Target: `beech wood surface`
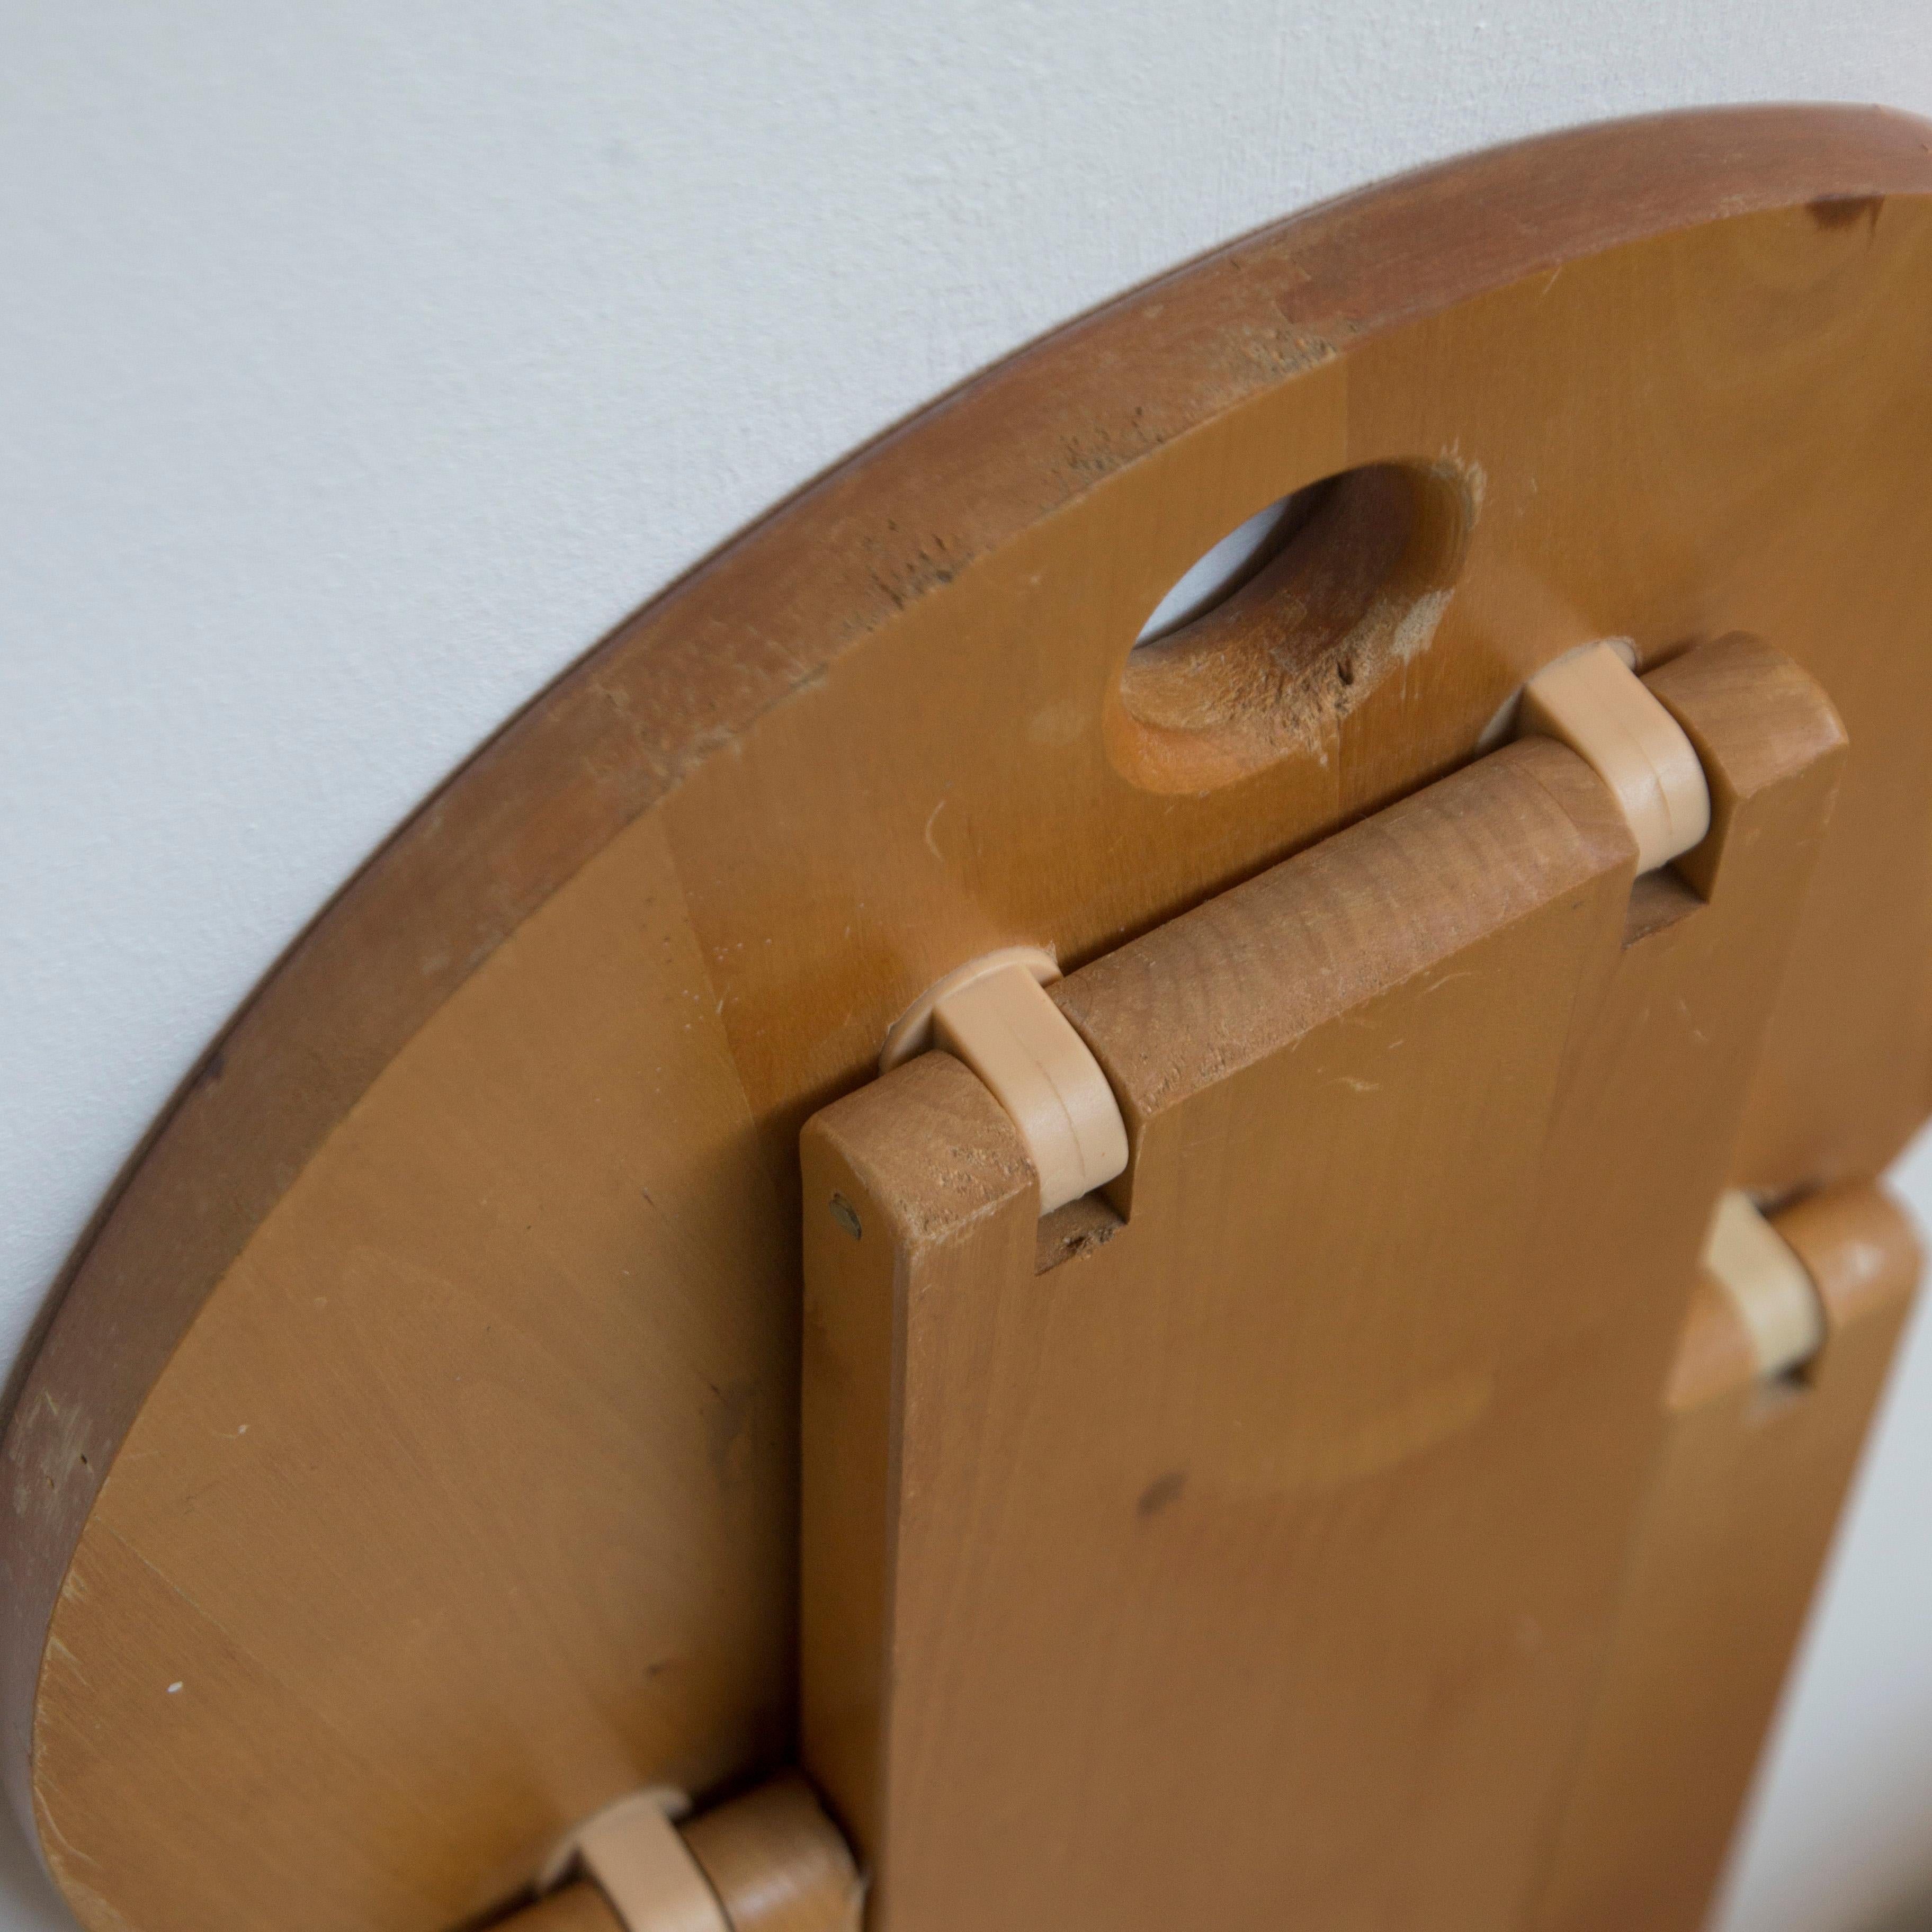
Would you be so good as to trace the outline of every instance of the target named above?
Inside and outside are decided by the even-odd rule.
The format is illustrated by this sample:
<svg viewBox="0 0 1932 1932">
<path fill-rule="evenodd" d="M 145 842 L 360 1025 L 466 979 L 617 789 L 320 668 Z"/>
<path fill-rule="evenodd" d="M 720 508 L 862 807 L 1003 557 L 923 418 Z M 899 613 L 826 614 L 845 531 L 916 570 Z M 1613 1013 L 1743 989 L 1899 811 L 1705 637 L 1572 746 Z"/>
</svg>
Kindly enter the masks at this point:
<svg viewBox="0 0 1932 1932">
<path fill-rule="evenodd" d="M 682 1828 L 687 1844 L 720 1898 L 734 1932 L 857 1932 L 865 1889 L 849 1849 L 808 1781 L 794 1771 L 773 1778 L 754 1790 L 688 1821 Z"/>
<path fill-rule="evenodd" d="M 1698 1365 L 1673 1377 L 1666 1441 L 1629 1562 L 1611 1656 L 1596 1699 L 1538 1925 L 1546 1932 L 1693 1932 L 1705 1922 L 1738 1816 L 1920 1274 L 1916 1240 L 1902 1211 L 1874 1186 L 1852 1184 L 1808 1198 L 1772 1222 L 1806 1264 L 1826 1314 L 1824 1351 L 1799 1378 L 1765 1381 L 1754 1372 L 1750 1334 L 1726 1298 L 1713 1288 L 1700 1298 L 1685 1337 Z M 1722 1353 L 1730 1367 L 1721 1379 L 1712 1366 Z M 1708 1330 L 1729 1330 L 1724 1345 Z"/>
<path fill-rule="evenodd" d="M 1727 1176 L 1776 1194 L 1876 1174 L 1924 1112 L 1932 1016 L 1932 771 L 1920 749 L 1932 695 L 1932 500 L 1918 484 L 1932 426 L 1932 130 L 1875 110 L 1776 108 L 1699 113 L 1594 128 L 1451 163 L 1298 215 L 1121 298 L 946 398 L 802 493 L 637 615 L 482 751 L 322 914 L 208 1054 L 98 1217 L 16 1383 L 0 1517 L 0 1771 L 66 1897 L 88 1926 L 439 1932 L 512 1898 L 563 1828 L 643 1783 L 715 1793 L 784 1764 L 796 1730 L 797 1130 L 813 1111 L 868 1078 L 886 1026 L 922 986 L 997 946 L 1036 944 L 1076 968 L 1470 759 L 1529 674 L 1577 643 L 1626 634 L 1646 666 L 1736 628 L 1768 636 L 1826 688 L 1856 744 Z M 1201 550 L 1266 502 L 1346 470 L 1237 607 L 1130 663 L 1144 616 Z M 1112 1223 L 1091 1208 L 1031 1238 L 1100 1256 Z M 1665 881 L 1632 900 L 1670 947 L 1694 928 Z"/>
<path fill-rule="evenodd" d="M 596 1886 L 579 1880 L 566 1886 L 501 1922 L 505 1932 L 626 1932 L 624 1928 Z"/>
<path fill-rule="evenodd" d="M 1132 1162 L 1108 1194 L 1124 1225 L 1039 1273 L 1031 1168 L 1012 1125 L 966 1070 L 938 1054 L 908 1064 L 817 1115 L 803 1136 L 806 1321 L 802 1720 L 806 1761 L 876 1872 L 873 1932 L 952 1932 L 992 1924 L 1079 1932 L 1270 1922 L 1287 1906 L 1312 1924 L 1492 1932 L 1529 1923 L 1616 1612 L 1629 1542 L 1664 1432 L 1662 1390 L 1844 758 L 1843 730 L 1816 685 L 1765 646 L 1732 638 L 1688 652 L 1646 680 L 1696 745 L 1712 790 L 1712 835 L 1684 862 L 1668 916 L 1630 920 L 1637 846 L 1607 787 L 1576 754 L 1544 740 L 1511 745 L 1072 974 L 1051 992 L 1104 1067 L 1128 1124 Z"/>
</svg>

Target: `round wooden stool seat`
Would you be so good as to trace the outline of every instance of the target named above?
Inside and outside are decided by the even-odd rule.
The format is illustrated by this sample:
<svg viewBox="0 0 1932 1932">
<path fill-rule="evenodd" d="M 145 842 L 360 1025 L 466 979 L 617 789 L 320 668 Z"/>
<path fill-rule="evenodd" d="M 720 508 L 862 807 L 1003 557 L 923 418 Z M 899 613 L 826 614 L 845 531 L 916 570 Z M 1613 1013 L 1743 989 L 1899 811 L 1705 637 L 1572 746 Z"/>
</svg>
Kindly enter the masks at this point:
<svg viewBox="0 0 1932 1932">
<path fill-rule="evenodd" d="M 1924 1114 L 1932 1054 L 1931 650 L 1932 129 L 1877 111 L 1780 109 L 1702 113 L 1593 128 L 1462 160 L 1318 208 L 1175 272 L 1034 345 L 864 449 L 657 598 L 502 730 L 371 860 L 296 945 L 200 1066 L 99 1220 L 23 1380 L 7 1435 L 0 1708 L 12 1797 L 88 1926 L 442 1932 L 513 1900 L 564 1829 L 640 1785 L 724 1795 L 790 1762 L 796 1729 L 800 1128 L 814 1110 L 873 1076 L 887 1028 L 922 988 L 978 955 L 1030 946 L 1071 970 L 1477 756 L 1531 674 L 1582 643 L 1622 637 L 1646 668 L 1732 631 L 1765 638 L 1825 687 L 1852 752 L 1757 1080 L 1732 1180 L 1767 1196 L 1880 1171 Z M 1136 649 L 1170 586 L 1227 532 L 1286 499 L 1271 543 L 1230 596 Z"/>
</svg>

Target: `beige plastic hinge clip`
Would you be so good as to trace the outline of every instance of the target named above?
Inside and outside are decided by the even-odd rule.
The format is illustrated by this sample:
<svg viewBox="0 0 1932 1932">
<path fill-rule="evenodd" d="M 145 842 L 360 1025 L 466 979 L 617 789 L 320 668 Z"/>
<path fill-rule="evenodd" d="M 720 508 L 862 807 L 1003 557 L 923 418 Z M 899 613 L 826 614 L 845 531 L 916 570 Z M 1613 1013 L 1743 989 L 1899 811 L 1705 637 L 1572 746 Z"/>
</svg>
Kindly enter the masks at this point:
<svg viewBox="0 0 1932 1932">
<path fill-rule="evenodd" d="M 1730 1190 L 1719 1200 L 1703 1256 L 1704 1267 L 1723 1288 L 1750 1339 L 1759 1375 L 1764 1378 L 1788 1374 L 1816 1356 L 1826 1336 L 1823 1307 L 1813 1280 L 1798 1256 L 1745 1194 Z"/>
<path fill-rule="evenodd" d="M 551 1855 L 538 1879 L 538 1891 L 548 1892 L 580 1871 L 595 1883 L 627 1932 L 732 1932 L 730 1924 L 712 1886 L 674 1822 L 689 1811 L 689 1802 L 682 1792 L 666 1787 L 650 1787 L 621 1798 L 577 1827 Z"/>
<path fill-rule="evenodd" d="M 1605 640 L 1575 650 L 1546 667 L 1525 688 L 1518 716 L 1518 734 L 1550 736 L 1572 749 L 1594 770 L 1613 792 L 1638 844 L 1638 873 L 1652 872 L 1700 844 L 1708 832 L 1712 818 L 1708 785 L 1697 754 L 1683 728 L 1634 674 L 1633 651 L 1623 640 Z"/>
<path fill-rule="evenodd" d="M 1124 1172 L 1129 1158 L 1126 1132 L 1118 1102 L 1090 1049 L 1043 989 L 1061 976 L 1052 956 L 1036 948 L 1010 948 L 985 956 L 947 974 L 914 1002 L 890 1030 L 880 1061 L 882 1072 L 932 1047 L 950 1052 L 977 1076 L 1013 1121 L 1039 1175 L 1042 1216 L 1088 1193 Z"/>
</svg>

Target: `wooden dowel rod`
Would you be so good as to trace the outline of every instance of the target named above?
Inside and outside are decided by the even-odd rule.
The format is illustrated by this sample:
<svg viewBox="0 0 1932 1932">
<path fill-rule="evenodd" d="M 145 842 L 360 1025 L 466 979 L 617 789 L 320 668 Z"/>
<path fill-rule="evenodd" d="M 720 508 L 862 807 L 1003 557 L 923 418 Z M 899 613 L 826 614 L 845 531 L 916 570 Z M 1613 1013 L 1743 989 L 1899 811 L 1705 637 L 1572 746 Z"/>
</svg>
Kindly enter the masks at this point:
<svg viewBox="0 0 1932 1932">
<path fill-rule="evenodd" d="M 842 1834 L 825 1811 L 810 1783 L 796 1771 L 788 1771 L 677 1827 L 690 1855 L 716 1894 L 732 1932 L 858 1932 L 865 1887 Z M 653 1932 L 650 1925 L 627 1925 L 598 1887 L 586 1877 L 568 1884 L 501 1922 L 496 1932 Z"/>
</svg>

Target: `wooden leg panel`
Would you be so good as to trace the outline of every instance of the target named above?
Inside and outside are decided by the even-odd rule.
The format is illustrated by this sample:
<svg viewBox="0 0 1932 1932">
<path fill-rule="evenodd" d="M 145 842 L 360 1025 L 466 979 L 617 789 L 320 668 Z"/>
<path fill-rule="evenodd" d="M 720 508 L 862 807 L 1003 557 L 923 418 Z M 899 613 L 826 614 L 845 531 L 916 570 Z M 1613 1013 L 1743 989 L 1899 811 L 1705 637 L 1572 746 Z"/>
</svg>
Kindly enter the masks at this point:
<svg viewBox="0 0 1932 1932">
<path fill-rule="evenodd" d="M 1827 1341 L 1822 1354 L 1798 1376 L 1766 1383 L 1754 1374 L 1749 1338 L 1732 1306 L 1708 1282 L 1693 1306 L 1670 1386 L 1666 1438 L 1630 1562 L 1609 1666 L 1594 1714 L 1540 1922 L 1552 1932 L 1690 1932 L 1702 1922 L 1918 1276 L 1918 1255 L 1904 1216 L 1876 1188 L 1856 1184 L 1804 1202 L 1773 1221 L 1810 1272 L 1826 1312 Z"/>
<path fill-rule="evenodd" d="M 1497 1932 L 1532 1911 L 1610 1634 L 1624 1553 L 1665 1422 L 1658 1399 L 1844 745 L 1828 705 L 1777 655 L 1740 641 L 1706 648 L 1652 682 L 1695 739 L 1712 781 L 1714 830 L 1676 878 L 1632 894 L 1634 847 L 1602 783 L 1570 752 L 1528 741 L 1493 755 L 1073 974 L 1053 996 L 1092 1048 L 1122 1106 L 1132 1156 L 1103 1214 L 1063 1250 L 1036 1240 L 1033 1174 L 1010 1122 L 962 1065 L 931 1054 L 816 1116 L 803 1136 L 806 1280 L 803 1744 L 808 1762 L 874 1868 L 877 1932 L 976 1932 L 988 1924 L 1076 1932 L 1264 1922 Z"/>
</svg>

